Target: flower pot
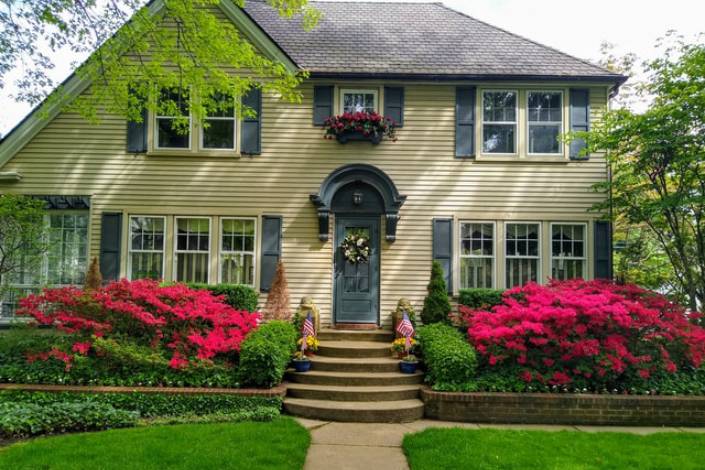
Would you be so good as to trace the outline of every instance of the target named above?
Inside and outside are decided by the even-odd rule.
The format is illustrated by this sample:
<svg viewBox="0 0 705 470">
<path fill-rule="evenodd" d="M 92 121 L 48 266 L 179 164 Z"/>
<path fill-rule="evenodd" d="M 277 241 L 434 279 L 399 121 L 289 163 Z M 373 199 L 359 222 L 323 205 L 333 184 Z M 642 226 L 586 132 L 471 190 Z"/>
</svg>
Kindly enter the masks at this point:
<svg viewBox="0 0 705 470">
<path fill-rule="evenodd" d="M 382 139 L 382 135 L 378 134 L 365 136 L 363 132 L 357 131 L 350 132 L 345 132 L 336 135 L 336 139 L 339 143 L 344 144 L 350 141 L 368 141 L 375 145 L 381 144 Z"/>
<path fill-rule="evenodd" d="M 311 366 L 311 361 L 309 360 L 293 360 L 294 367 L 297 373 L 298 372 L 306 372 L 310 370 Z"/>
<path fill-rule="evenodd" d="M 416 371 L 418 366 L 418 362 L 408 362 L 402 361 L 399 364 L 401 373 L 411 374 L 414 374 Z"/>
</svg>

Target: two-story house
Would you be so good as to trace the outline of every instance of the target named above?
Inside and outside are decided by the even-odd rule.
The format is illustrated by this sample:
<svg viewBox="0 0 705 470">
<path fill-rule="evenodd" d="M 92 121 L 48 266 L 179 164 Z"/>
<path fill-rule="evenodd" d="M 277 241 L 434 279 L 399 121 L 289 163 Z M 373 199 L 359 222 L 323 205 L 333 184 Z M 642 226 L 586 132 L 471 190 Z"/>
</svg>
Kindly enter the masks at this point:
<svg viewBox="0 0 705 470">
<path fill-rule="evenodd" d="M 589 129 L 599 118 L 625 77 L 434 3 L 311 2 L 324 15 L 315 30 L 306 32 L 298 20 L 284 20 L 264 2 L 249 0 L 243 11 L 225 0 L 219 13 L 223 21 L 232 21 L 262 53 L 311 74 L 302 86 L 303 102 L 294 105 L 267 94 L 251 93 L 245 99 L 259 114 L 242 121 L 226 114 L 214 118 L 206 131 L 194 124 L 187 135 L 172 133 L 168 116 L 149 116 L 143 124 L 129 123 L 119 116 L 103 115 L 99 125 L 91 125 L 76 115 L 55 109 L 45 119 L 33 113 L 0 143 L 0 192 L 39 195 L 47 201 L 52 245 L 42 269 L 18 286 L 81 284 L 90 258 L 98 256 L 105 279 L 153 277 L 171 281 L 250 284 L 266 296 L 278 259 L 285 263 L 293 304 L 306 295 L 312 297 L 321 310 L 323 324 L 389 326 L 392 310 L 402 296 L 421 306 L 433 259 L 442 262 L 451 295 L 470 287 L 506 288 L 551 278 L 610 277 L 610 227 L 588 209 L 603 196 L 590 188 L 609 176 L 603 155 L 581 155 L 581 142 L 566 143 L 559 137 L 568 131 Z M 358 110 L 379 112 L 398 121 L 397 141 L 341 143 L 324 139 L 323 122 L 330 116 Z M 368 263 L 347 262 L 339 246 L 351 231 L 368 236 L 371 250 Z M 75 75 L 66 82 L 66 89 L 78 94 L 90 85 Z"/>
</svg>

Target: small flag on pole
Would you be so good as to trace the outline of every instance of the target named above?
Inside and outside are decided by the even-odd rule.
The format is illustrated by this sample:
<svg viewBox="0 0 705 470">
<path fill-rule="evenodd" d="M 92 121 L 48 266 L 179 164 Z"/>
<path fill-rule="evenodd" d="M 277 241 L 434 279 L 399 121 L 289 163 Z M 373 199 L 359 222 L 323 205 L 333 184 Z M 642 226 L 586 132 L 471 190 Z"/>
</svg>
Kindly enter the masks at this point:
<svg viewBox="0 0 705 470">
<path fill-rule="evenodd" d="M 401 335 L 405 337 L 405 345 L 406 351 L 409 351 L 411 347 L 411 338 L 414 333 L 414 328 L 409 318 L 408 313 L 404 312 L 402 320 L 397 326 L 396 331 Z"/>
<path fill-rule="evenodd" d="M 302 343 L 302 351 L 305 351 L 307 344 L 307 338 L 310 336 L 315 336 L 315 330 L 311 314 L 309 313 L 303 324 L 302 331 L 303 340 Z"/>
</svg>

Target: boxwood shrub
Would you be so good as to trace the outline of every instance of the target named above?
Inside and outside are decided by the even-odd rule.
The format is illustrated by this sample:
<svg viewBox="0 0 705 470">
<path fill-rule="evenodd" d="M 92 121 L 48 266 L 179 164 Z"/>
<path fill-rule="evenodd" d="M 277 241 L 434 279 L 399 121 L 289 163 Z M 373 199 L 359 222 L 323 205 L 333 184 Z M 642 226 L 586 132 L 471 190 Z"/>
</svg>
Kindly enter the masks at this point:
<svg viewBox="0 0 705 470">
<path fill-rule="evenodd" d="M 259 296 L 258 292 L 250 286 L 234 284 L 222 284 L 212 285 L 197 283 L 188 283 L 189 287 L 202 290 L 207 290 L 211 292 L 215 295 L 223 295 L 227 304 L 238 310 L 245 310 L 251 312 L 256 312 Z"/>
<path fill-rule="evenodd" d="M 490 308 L 499 304 L 502 303 L 502 295 L 504 291 L 499 289 L 477 288 L 472 288 L 468 289 L 461 289 L 459 293 L 459 298 L 458 303 L 474 309 L 481 308 Z"/>
<path fill-rule="evenodd" d="M 293 324 L 283 321 L 272 321 L 262 325 L 256 330 L 249 334 L 241 346 L 239 373 L 242 385 L 260 387 L 271 387 L 281 383 L 286 369 L 296 348 L 296 342 L 298 338 L 298 333 Z"/>
<path fill-rule="evenodd" d="M 419 327 L 417 336 L 420 346 L 420 350 L 426 366 L 426 381 L 430 383 L 435 390 L 455 391 L 465 389 L 468 382 L 472 381 L 475 376 L 477 365 L 477 358 L 474 350 L 456 328 L 440 323 Z"/>
</svg>

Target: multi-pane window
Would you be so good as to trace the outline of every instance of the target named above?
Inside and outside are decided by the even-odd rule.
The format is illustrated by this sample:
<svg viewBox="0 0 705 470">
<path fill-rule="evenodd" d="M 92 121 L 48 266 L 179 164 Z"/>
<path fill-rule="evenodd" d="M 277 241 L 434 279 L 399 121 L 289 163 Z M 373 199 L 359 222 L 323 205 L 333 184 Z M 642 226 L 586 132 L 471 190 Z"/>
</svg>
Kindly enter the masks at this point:
<svg viewBox="0 0 705 470">
<path fill-rule="evenodd" d="M 210 233 L 210 218 L 178 217 L 175 220 L 176 231 L 175 236 L 175 257 L 174 262 L 175 280 L 181 282 L 209 283 Z"/>
<path fill-rule="evenodd" d="M 156 116 L 156 147 L 162 149 L 187 149 L 191 147 L 189 93 L 185 90 L 173 89 L 162 89 L 160 95 L 159 100 L 159 110 Z"/>
<path fill-rule="evenodd" d="M 528 120 L 528 154 L 561 154 L 561 144 L 559 138 L 562 132 L 563 124 L 563 94 L 559 91 L 530 91 L 527 96 L 528 102 L 527 108 Z"/>
<path fill-rule="evenodd" d="M 224 94 L 217 94 L 214 98 L 214 102 L 218 103 L 217 110 L 211 111 L 209 115 L 205 118 L 202 136 L 202 148 L 206 149 L 225 150 L 231 150 L 235 149 L 236 141 L 236 123 L 234 101 L 232 97 Z"/>
<path fill-rule="evenodd" d="M 221 235 L 220 268 L 221 282 L 254 286 L 255 258 L 255 219 L 222 218 L 221 223 Z"/>
<path fill-rule="evenodd" d="M 495 236 L 493 223 L 472 223 L 461 223 L 460 276 L 461 288 L 492 288 L 494 284 L 494 268 L 495 250 L 494 246 Z"/>
<path fill-rule="evenodd" d="M 128 266 L 129 279 L 163 279 L 164 273 L 165 221 L 164 217 L 130 216 L 130 233 Z"/>
<path fill-rule="evenodd" d="M 484 91 L 482 104 L 483 108 L 483 153 L 512 154 L 516 153 L 517 127 L 518 112 L 517 109 L 518 100 L 516 91 Z"/>
<path fill-rule="evenodd" d="M 551 224 L 552 241 L 552 251 L 551 262 L 552 270 L 551 277 L 563 280 L 577 278 L 585 278 L 586 274 L 586 236 L 587 228 L 585 224 Z"/>
<path fill-rule="evenodd" d="M 506 270 L 506 287 L 509 288 L 523 285 L 531 281 L 538 282 L 540 275 L 540 225 L 537 223 L 506 223 L 505 246 Z"/>
<path fill-rule="evenodd" d="M 343 89 L 341 92 L 341 98 L 342 104 L 341 108 L 343 113 L 368 112 L 372 112 L 376 111 L 377 103 L 377 92 L 373 90 L 347 90 Z"/>
</svg>

